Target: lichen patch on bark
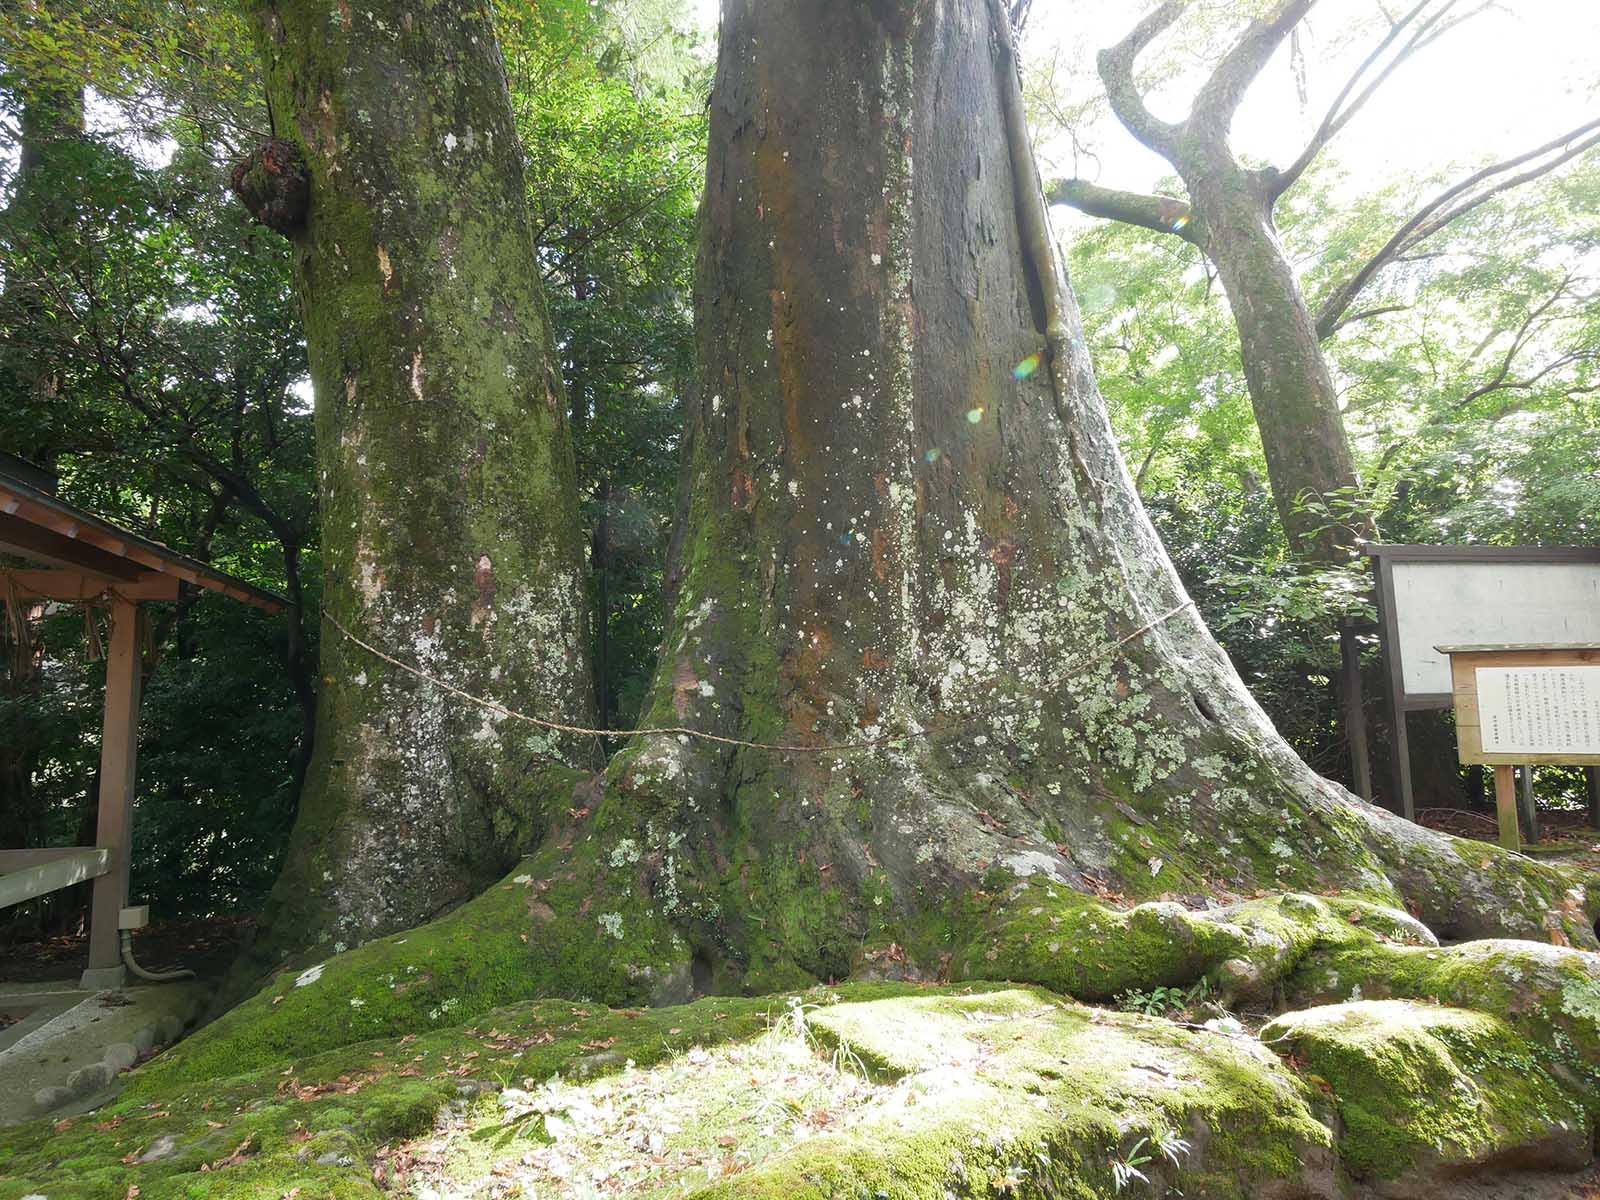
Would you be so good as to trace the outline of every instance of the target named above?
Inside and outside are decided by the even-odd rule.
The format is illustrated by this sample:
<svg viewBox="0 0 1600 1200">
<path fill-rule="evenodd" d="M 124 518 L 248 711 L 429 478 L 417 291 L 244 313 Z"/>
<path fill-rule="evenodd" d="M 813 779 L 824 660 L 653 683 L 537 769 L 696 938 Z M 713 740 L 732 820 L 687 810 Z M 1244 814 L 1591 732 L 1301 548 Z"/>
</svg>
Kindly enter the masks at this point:
<svg viewBox="0 0 1600 1200">
<path fill-rule="evenodd" d="M 316 397 L 327 611 L 358 636 L 466 692 L 577 725 L 593 726 L 574 469 L 560 390 L 526 214 L 521 160 L 488 9 L 479 4 L 346 8 L 331 22 L 325 3 L 252 3 L 276 133 L 305 163 L 311 201 L 294 253 Z M 480 891 L 544 833 L 544 803 L 529 781 L 544 761 L 593 762 L 592 741 L 534 734 L 519 723 L 495 720 L 355 647 L 325 625 L 317 743 L 286 868 L 264 917 L 262 938 L 236 977 L 236 987 L 307 947 L 349 946 L 419 921 Z"/>
</svg>

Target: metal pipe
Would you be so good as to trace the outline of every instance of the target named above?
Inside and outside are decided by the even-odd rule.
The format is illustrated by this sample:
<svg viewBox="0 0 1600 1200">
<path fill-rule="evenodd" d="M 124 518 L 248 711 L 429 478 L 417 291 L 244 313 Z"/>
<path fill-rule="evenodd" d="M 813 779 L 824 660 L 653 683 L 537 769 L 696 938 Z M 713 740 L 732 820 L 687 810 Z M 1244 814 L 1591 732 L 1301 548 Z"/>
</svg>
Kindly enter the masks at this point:
<svg viewBox="0 0 1600 1200">
<path fill-rule="evenodd" d="M 140 966 L 134 958 L 131 937 L 132 931 L 124 928 L 121 932 L 121 956 L 124 964 L 131 974 L 144 981 L 158 983 L 169 982 L 196 977 L 195 971 L 187 969 L 180 969 L 168 972 L 151 972 Z"/>
</svg>

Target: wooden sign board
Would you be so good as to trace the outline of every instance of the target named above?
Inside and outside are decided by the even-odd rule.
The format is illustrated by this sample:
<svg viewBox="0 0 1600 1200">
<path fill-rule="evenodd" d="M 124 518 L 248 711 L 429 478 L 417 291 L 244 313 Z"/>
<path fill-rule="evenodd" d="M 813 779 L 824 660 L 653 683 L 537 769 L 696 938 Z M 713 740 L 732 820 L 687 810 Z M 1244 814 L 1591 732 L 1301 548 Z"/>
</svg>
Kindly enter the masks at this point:
<svg viewBox="0 0 1600 1200">
<path fill-rule="evenodd" d="M 1407 714 L 1450 708 L 1454 699 L 1449 656 L 1439 652 L 1442 643 L 1488 650 L 1600 644 L 1600 547 L 1532 547 L 1395 545 L 1367 543 L 1362 552 L 1372 558 L 1393 745 L 1388 803 L 1407 818 L 1414 817 Z M 1592 775 L 1591 788 L 1600 798 L 1600 775 Z M 1600 802 L 1597 798 L 1594 811 L 1600 829 Z"/>
<path fill-rule="evenodd" d="M 1435 647 L 1450 660 L 1460 760 L 1463 764 L 1485 764 L 1494 766 L 1497 815 L 1502 846 L 1517 851 L 1520 841 L 1513 775 L 1516 764 L 1527 770 L 1536 764 L 1600 766 L 1600 645 L 1464 645 Z"/>
<path fill-rule="evenodd" d="M 1510 765 L 1541 764 L 1600 765 L 1600 645 L 1507 647 L 1439 646 L 1450 658 L 1460 760 L 1463 764 Z"/>
</svg>

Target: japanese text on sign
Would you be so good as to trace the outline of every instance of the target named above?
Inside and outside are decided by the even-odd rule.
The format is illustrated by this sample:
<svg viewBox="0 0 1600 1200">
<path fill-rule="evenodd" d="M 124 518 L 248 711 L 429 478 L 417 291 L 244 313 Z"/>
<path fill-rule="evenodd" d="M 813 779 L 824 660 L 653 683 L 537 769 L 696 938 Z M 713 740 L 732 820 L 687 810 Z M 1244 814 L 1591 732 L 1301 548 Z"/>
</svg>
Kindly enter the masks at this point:
<svg viewBox="0 0 1600 1200">
<path fill-rule="evenodd" d="M 1494 754 L 1600 754 L 1600 666 L 1575 665 L 1540 667 L 1477 668 L 1476 675 L 1483 752 Z"/>
</svg>

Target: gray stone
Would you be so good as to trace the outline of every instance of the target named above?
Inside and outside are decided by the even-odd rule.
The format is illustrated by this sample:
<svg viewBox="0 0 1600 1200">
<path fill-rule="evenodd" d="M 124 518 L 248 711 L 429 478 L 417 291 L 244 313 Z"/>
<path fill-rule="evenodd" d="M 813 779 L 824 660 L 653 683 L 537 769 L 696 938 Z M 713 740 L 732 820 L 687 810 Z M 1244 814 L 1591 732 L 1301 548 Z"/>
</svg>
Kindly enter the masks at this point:
<svg viewBox="0 0 1600 1200">
<path fill-rule="evenodd" d="M 136 1161 L 142 1164 L 151 1162 L 170 1156 L 177 1149 L 177 1140 L 175 1136 L 169 1134 L 158 1137 Z"/>
<path fill-rule="evenodd" d="M 156 1039 L 159 1044 L 166 1044 L 176 1040 L 180 1037 L 184 1029 L 184 1021 L 178 1016 L 171 1014 L 164 1014 L 156 1023 Z"/>
<path fill-rule="evenodd" d="M 121 965 L 113 967 L 87 969 L 81 974 L 79 988 L 89 991 L 100 991 L 117 989 L 125 986 L 127 973 Z"/>
<path fill-rule="evenodd" d="M 114 1075 L 134 1065 L 138 1057 L 138 1053 L 133 1044 L 128 1042 L 115 1042 L 107 1045 L 101 1058 Z"/>
<path fill-rule="evenodd" d="M 132 1036 L 131 1043 L 136 1051 L 140 1054 L 147 1053 L 155 1047 L 156 1030 L 151 1024 L 140 1028 Z"/>
<path fill-rule="evenodd" d="M 1218 970 L 1218 983 L 1221 994 L 1230 1001 L 1257 1001 L 1263 999 L 1270 991 L 1270 983 L 1261 967 L 1247 960 L 1234 958 L 1223 961 Z"/>
<path fill-rule="evenodd" d="M 42 1112 L 46 1112 L 55 1108 L 72 1098 L 72 1093 L 68 1088 L 61 1086 L 47 1086 L 36 1091 L 33 1098 L 35 1106 Z"/>
<path fill-rule="evenodd" d="M 113 1074 L 108 1065 L 103 1061 L 97 1061 L 86 1065 L 72 1072 L 67 1078 L 66 1086 L 74 1096 L 85 1096 L 105 1088 L 111 1081 Z"/>
</svg>

